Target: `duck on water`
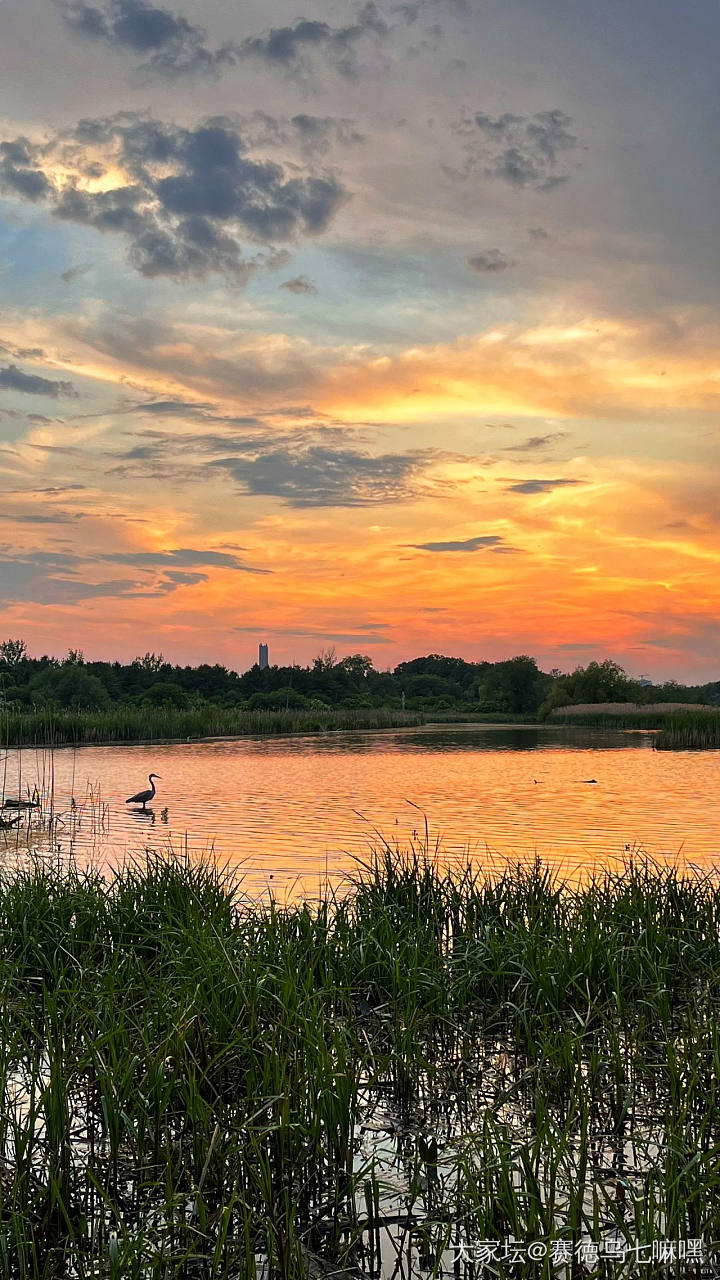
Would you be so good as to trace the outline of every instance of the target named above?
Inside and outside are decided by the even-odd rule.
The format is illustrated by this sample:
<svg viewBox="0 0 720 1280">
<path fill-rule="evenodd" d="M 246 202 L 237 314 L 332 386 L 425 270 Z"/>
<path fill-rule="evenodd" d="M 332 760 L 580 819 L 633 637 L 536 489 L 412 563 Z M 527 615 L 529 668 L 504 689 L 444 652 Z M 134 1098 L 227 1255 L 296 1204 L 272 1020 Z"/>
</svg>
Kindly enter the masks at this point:
<svg viewBox="0 0 720 1280">
<path fill-rule="evenodd" d="M 148 779 L 151 785 L 149 788 L 139 792 L 126 800 L 126 804 L 141 804 L 144 810 L 148 802 L 154 798 L 156 791 L 154 779 L 161 780 L 161 776 L 151 772 Z"/>
</svg>

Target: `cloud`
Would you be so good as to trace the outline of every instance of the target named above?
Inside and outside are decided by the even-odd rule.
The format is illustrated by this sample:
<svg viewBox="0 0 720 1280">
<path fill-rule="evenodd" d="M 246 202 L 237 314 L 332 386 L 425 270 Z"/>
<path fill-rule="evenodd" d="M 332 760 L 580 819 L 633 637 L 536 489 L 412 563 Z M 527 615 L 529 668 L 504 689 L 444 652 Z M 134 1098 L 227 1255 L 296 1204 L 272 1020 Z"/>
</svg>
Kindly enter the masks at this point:
<svg viewBox="0 0 720 1280">
<path fill-rule="evenodd" d="M 487 176 L 498 179 L 516 188 L 528 187 L 543 191 L 550 190 L 567 180 L 570 175 L 564 158 L 579 147 L 579 139 L 569 130 L 574 120 L 556 107 L 528 117 L 505 113 L 497 118 L 481 111 L 465 118 L 457 128 L 466 140 L 466 174 L 482 163 Z"/>
<path fill-rule="evenodd" d="M 514 445 L 505 446 L 502 452 L 533 452 L 538 451 L 555 444 L 558 440 L 566 439 L 569 433 L 565 431 L 559 431 L 537 436 L 529 437 L 522 442 Z"/>
<path fill-rule="evenodd" d="M 179 417 L 184 418 L 198 416 L 203 419 L 212 414 L 215 406 L 207 402 L 195 402 L 179 400 L 161 400 L 163 401 L 142 402 L 132 406 L 130 411 L 160 416 Z"/>
<path fill-rule="evenodd" d="M 0 370 L 0 388 L 32 395 L 44 395 L 56 398 L 62 397 L 71 398 L 77 397 L 77 393 L 71 381 L 56 381 L 48 379 L 38 375 L 27 374 L 12 364 Z"/>
<path fill-rule="evenodd" d="M 190 572 L 169 570 L 165 576 L 168 591 L 172 590 L 179 586 L 194 585 L 208 580 L 208 575 L 200 572 Z"/>
<path fill-rule="evenodd" d="M 219 552 L 181 548 L 165 552 L 93 554 L 88 555 L 56 551 L 24 552 L 5 547 L 0 549 L 0 600 L 33 602 L 41 604 L 68 604 L 99 597 L 150 598 L 167 595 L 181 587 L 194 585 L 207 580 L 208 574 L 196 571 L 195 567 L 228 567 L 248 573 L 263 574 L 273 572 L 246 565 L 236 557 Z M 126 578 L 95 582 L 90 580 L 96 573 L 95 565 L 128 565 L 139 570 L 157 570 L 153 580 Z"/>
<path fill-rule="evenodd" d="M 238 48 L 229 42 L 214 50 L 207 46 L 205 30 L 193 25 L 181 16 L 139 0 L 107 0 L 95 5 L 87 4 L 80 0 L 58 0 L 58 7 L 66 23 L 83 37 L 101 41 L 111 47 L 125 48 L 145 59 L 141 68 L 169 77 L 215 71 L 223 65 L 232 65 L 237 61 Z"/>
<path fill-rule="evenodd" d="M 295 294 L 315 295 L 319 292 L 312 282 L 306 277 L 301 275 L 283 282 L 279 287 L 287 290 Z"/>
<path fill-rule="evenodd" d="M 515 265 L 514 260 L 499 249 L 493 248 L 481 252 L 468 258 L 467 262 L 470 269 L 478 273 L 496 273 L 504 271 Z"/>
<path fill-rule="evenodd" d="M 333 141 L 345 146 L 357 145 L 365 140 L 365 135 L 359 132 L 355 124 L 351 119 L 331 117 L 320 117 L 303 113 L 293 115 L 290 122 L 304 149 L 311 153 L 320 154 L 328 150 Z"/>
<path fill-rule="evenodd" d="M 478 535 L 465 540 L 429 542 L 421 544 L 407 544 L 417 549 L 432 552 L 472 552 L 483 549 L 495 549 L 500 547 L 504 540 L 500 535 Z"/>
<path fill-rule="evenodd" d="M 80 264 L 67 270 L 60 275 L 60 279 L 68 285 L 87 273 L 91 268 L 89 264 Z"/>
<path fill-rule="evenodd" d="M 255 147 L 299 147 L 304 154 L 314 157 L 326 154 L 335 143 L 345 147 L 352 147 L 366 141 L 366 136 L 359 131 L 354 120 L 345 117 L 321 116 L 304 113 L 298 113 L 291 117 L 279 117 L 257 110 L 250 116 L 243 117 L 241 123 L 242 130 L 249 144 Z"/>
<path fill-rule="evenodd" d="M 347 194 L 334 173 L 289 171 L 273 161 L 251 157 L 237 125 L 227 117 L 214 117 L 193 128 L 184 128 L 129 113 L 121 113 L 109 119 L 85 119 L 68 135 L 59 135 L 46 144 L 31 144 L 23 139 L 0 144 L 0 188 L 26 199 L 46 202 L 56 218 L 127 238 L 129 263 L 145 277 L 201 278 L 216 272 L 242 285 L 258 267 L 279 265 L 274 244 L 324 232 Z M 2 163 L 2 146 L 22 157 L 27 174 L 38 173 L 45 181 L 40 185 L 17 182 L 18 166 Z M 270 247 L 269 255 L 243 256 L 247 240 Z M 105 189 L 88 190 L 88 176 L 105 183 Z M 64 178 L 54 177 L 60 160 Z"/>
<path fill-rule="evenodd" d="M 131 565 L 139 568 L 150 567 L 181 566 L 185 568 L 195 566 L 208 566 L 225 567 L 252 574 L 270 574 L 272 570 L 258 568 L 246 564 L 233 555 L 226 553 L 209 550 L 200 550 L 189 548 L 180 548 L 159 552 L 114 553 L 101 557 L 105 562 Z"/>
<path fill-rule="evenodd" d="M 0 600 L 33 602 L 44 605 L 65 604 L 102 596 L 125 596 L 135 594 L 135 583 L 127 579 L 93 583 L 78 572 L 82 559 L 67 553 L 48 552 L 22 553 L 7 548 L 0 550 Z"/>
<path fill-rule="evenodd" d="M 378 622 L 364 627 L 359 625 L 354 632 L 339 632 L 320 628 L 292 627 L 280 627 L 236 626 L 233 631 L 245 634 L 256 634 L 260 632 L 268 637 L 311 638 L 325 643 L 330 642 L 348 644 L 388 644 L 388 637 L 379 633 L 387 629 L 388 624 Z"/>
<path fill-rule="evenodd" d="M 358 73 L 357 46 L 368 39 L 376 44 L 388 36 L 389 28 L 373 3 L 368 3 L 359 12 L 355 22 L 335 28 L 325 21 L 301 19 L 291 26 L 274 27 L 264 36 L 246 39 L 240 49 L 244 56 L 262 61 L 267 66 L 277 68 L 296 75 L 307 71 L 312 54 L 319 53 L 327 64 L 343 76 L 354 79 Z"/>
<path fill-rule="evenodd" d="M 48 199 L 53 193 L 53 186 L 38 162 L 38 150 L 23 136 L 11 141 L 0 141 L 0 189 L 25 200 L 35 203 Z"/>
<path fill-rule="evenodd" d="M 349 447 L 338 447 L 309 443 L 302 437 L 275 445 L 247 444 L 243 453 L 217 458 L 210 465 L 226 472 L 246 494 L 278 497 L 293 507 L 359 507 L 403 501 L 417 495 L 417 482 L 429 456 L 424 452 L 374 456 Z"/>
<path fill-rule="evenodd" d="M 554 479 L 532 479 L 509 485 L 506 491 L 524 494 L 540 494 L 552 491 L 553 489 L 579 485 L 581 481 L 569 478 L 556 478 Z"/>
<path fill-rule="evenodd" d="M 7 508 L 0 514 L 0 518 L 8 520 L 15 524 L 63 524 L 72 523 L 85 518 L 84 513 L 57 510 L 46 513 L 41 512 L 37 513 L 31 512 L 19 513 Z"/>
</svg>

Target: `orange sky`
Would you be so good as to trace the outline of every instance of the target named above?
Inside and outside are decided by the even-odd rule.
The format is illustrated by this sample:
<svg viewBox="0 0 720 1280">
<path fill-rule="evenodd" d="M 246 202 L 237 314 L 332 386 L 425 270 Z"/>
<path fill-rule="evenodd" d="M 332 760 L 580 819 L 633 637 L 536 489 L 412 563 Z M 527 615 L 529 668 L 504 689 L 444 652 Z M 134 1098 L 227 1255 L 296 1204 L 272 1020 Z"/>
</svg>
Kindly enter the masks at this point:
<svg viewBox="0 0 720 1280">
<path fill-rule="evenodd" d="M 243 670 L 266 639 L 274 662 L 309 662 L 322 647 L 369 653 L 380 667 L 429 651 L 496 659 L 527 651 L 547 670 L 612 656 L 634 674 L 698 681 L 720 678 L 719 332 L 716 290 L 715 180 L 704 158 L 706 96 L 716 84 L 705 31 L 713 12 L 670 4 L 659 18 L 644 0 L 604 24 L 587 8 L 569 29 L 537 6 L 490 6 L 481 25 L 474 8 L 448 5 L 432 24 L 425 6 L 372 12 L 344 2 L 307 45 L 285 0 L 230 17 L 214 2 L 203 7 L 203 32 L 191 25 L 144 63 L 117 16 L 126 0 L 97 0 L 95 44 L 59 5 L 38 25 L 32 4 L 6 14 L 12 40 L 0 54 L 0 490 L 0 635 L 24 637 L 33 651 L 128 659 L 151 648 L 178 662 L 219 661 Z M 695 79 L 680 76 L 667 49 L 682 46 L 693 61 Z M 226 40 L 237 40 L 236 62 L 211 55 Z M 147 6 L 137 0 L 129 17 L 142 24 Z"/>
</svg>

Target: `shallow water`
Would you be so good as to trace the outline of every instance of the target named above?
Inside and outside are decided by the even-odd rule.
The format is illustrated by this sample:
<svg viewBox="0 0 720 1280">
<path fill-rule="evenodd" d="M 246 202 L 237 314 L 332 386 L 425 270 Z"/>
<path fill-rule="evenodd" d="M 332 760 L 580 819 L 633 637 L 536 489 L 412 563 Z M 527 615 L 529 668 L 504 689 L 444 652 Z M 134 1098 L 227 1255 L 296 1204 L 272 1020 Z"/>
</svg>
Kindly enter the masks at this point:
<svg viewBox="0 0 720 1280">
<path fill-rule="evenodd" d="M 368 732 L 332 732 L 315 736 L 234 739 L 182 744 L 97 747 L 12 751 L 0 765 L 2 797 L 23 795 L 35 785 L 55 810 L 54 840 L 62 852 L 112 865 L 147 848 L 214 852 L 221 861 L 242 867 L 247 890 L 254 893 L 270 886 L 279 895 L 315 892 L 325 878 L 338 879 L 383 838 L 404 848 L 415 835 L 423 841 L 426 814 L 433 848 L 438 837 L 447 859 L 468 854 L 482 863 L 538 855 L 574 878 L 587 868 L 620 860 L 628 850 L 640 848 L 659 859 L 680 857 L 707 867 L 720 860 L 720 752 L 655 752 L 652 733 L 603 731 L 560 727 L 444 725 Z M 29 832 L 12 829 L 0 835 L 10 855 L 31 844 L 48 851 L 48 836 L 37 828 Z M 156 798 L 146 814 L 124 803 L 126 796 L 144 788 L 149 771 L 161 774 Z"/>
</svg>

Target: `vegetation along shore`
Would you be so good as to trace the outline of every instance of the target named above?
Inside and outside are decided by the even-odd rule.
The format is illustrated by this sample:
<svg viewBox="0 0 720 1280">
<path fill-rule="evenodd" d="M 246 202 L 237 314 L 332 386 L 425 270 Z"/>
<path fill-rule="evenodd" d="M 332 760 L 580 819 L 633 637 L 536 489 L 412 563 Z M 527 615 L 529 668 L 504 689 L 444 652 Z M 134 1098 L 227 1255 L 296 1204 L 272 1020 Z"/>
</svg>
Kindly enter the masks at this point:
<svg viewBox="0 0 720 1280">
<path fill-rule="evenodd" d="M 221 666 L 178 667 L 166 662 L 162 655 L 148 653 L 128 663 L 86 661 L 80 650 L 70 650 L 64 658 L 30 657 L 22 640 L 0 642 L 0 740 L 4 745 L 104 743 L 196 738 L 254 733 L 320 732 L 327 729 L 388 728 L 436 720 L 541 722 L 661 728 L 668 713 L 720 706 L 720 681 L 700 686 L 684 686 L 672 681 L 653 686 L 631 679 L 613 661 L 592 662 L 569 673 L 540 671 L 534 659 L 525 655 L 494 663 L 432 654 L 401 663 L 393 670 L 377 671 L 368 655 L 355 654 L 339 659 L 332 650 L 323 651 L 309 667 L 253 667 L 241 674 Z"/>
<path fill-rule="evenodd" d="M 0 1275 L 10 1278 L 237 1278 L 269 1273 L 290 1280 L 329 1274 L 390 1275 L 399 1256 L 406 1275 L 470 1275 L 467 1259 L 481 1240 L 562 1242 L 575 1258 L 584 1241 L 610 1240 L 627 1251 L 654 1240 L 720 1239 L 720 886 L 717 879 L 634 861 L 571 889 L 538 863 L 489 878 L 465 865 L 443 871 L 427 846 L 404 855 L 386 847 L 339 892 L 287 907 L 243 898 L 242 886 L 210 864 L 150 857 L 104 879 L 97 872 L 37 864 L 0 876 L 0 1018 L 4 1104 L 0 1118 Z M 513 1265 L 516 1278 L 539 1274 L 536 1262 Z"/>
</svg>

